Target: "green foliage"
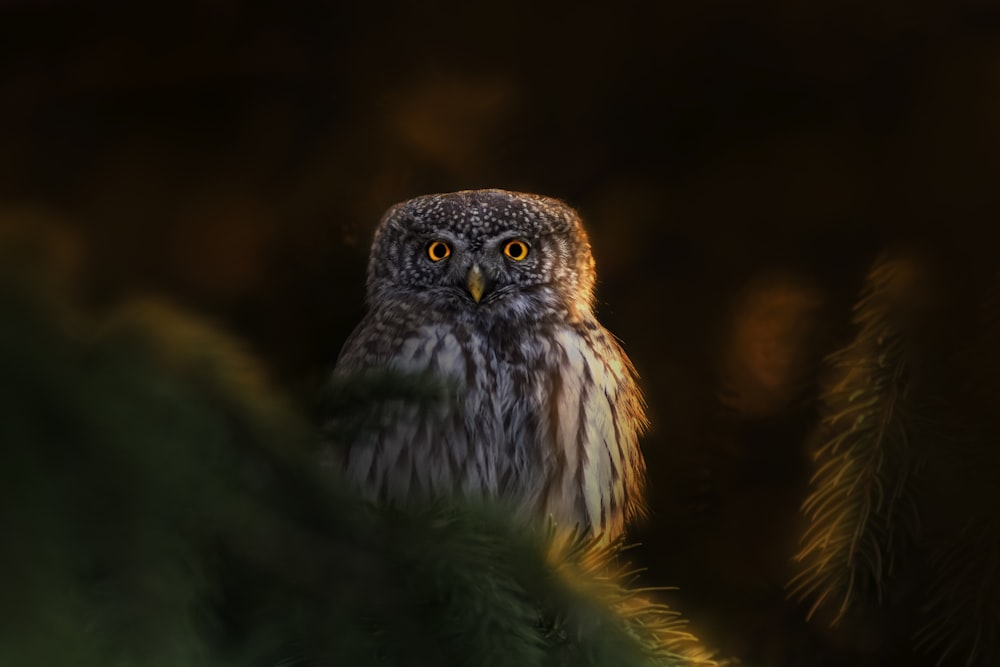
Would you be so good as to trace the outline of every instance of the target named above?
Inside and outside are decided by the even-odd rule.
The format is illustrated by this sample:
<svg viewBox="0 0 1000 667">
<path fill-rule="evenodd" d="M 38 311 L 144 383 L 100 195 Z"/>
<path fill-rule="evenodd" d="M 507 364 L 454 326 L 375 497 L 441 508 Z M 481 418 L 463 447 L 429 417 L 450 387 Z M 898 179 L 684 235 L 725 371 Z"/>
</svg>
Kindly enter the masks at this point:
<svg viewBox="0 0 1000 667">
<path fill-rule="evenodd" d="M 708 653 L 685 630 L 677 614 L 629 587 L 617 547 L 600 547 L 578 539 L 557 539 L 549 528 L 513 520 L 502 506 L 434 506 L 408 513 L 366 505 L 330 472 L 315 465 L 314 434 L 261 377 L 254 362 L 228 338 L 178 312 L 150 303 L 137 303 L 98 323 L 88 320 L 35 289 L 0 277 L 0 530 L 0 568 L 6 579 L 0 600 L 0 665 L 244 667 L 254 665 L 550 665 L 679 666 L 712 664 Z M 372 399 L 415 390 L 372 383 L 330 388 L 343 416 L 362 407 L 366 391 Z M 348 437 L 356 423 L 345 417 L 339 437 Z"/>
</svg>

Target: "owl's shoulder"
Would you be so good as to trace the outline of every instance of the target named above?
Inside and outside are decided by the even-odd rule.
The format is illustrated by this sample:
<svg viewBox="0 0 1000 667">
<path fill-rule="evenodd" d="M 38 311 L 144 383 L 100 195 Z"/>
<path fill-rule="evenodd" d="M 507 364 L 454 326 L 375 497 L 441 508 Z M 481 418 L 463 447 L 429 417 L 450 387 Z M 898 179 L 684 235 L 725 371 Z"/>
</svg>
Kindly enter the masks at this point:
<svg viewBox="0 0 1000 667">
<path fill-rule="evenodd" d="M 418 320 L 406 312 L 389 314 L 382 310 L 377 309 L 367 312 L 348 337 L 343 346 L 337 362 L 337 370 L 361 370 L 376 364 L 390 355 L 418 330 L 419 326 Z"/>
<path fill-rule="evenodd" d="M 407 370 L 422 370 L 426 367 L 441 363 L 440 355 L 452 352 L 455 348 L 470 344 L 472 338 L 467 327 L 456 322 L 433 317 L 429 313 L 412 310 L 399 310 L 375 309 L 366 314 L 344 344 L 336 366 L 340 370 L 361 370 L 375 366 L 386 366 Z"/>
</svg>

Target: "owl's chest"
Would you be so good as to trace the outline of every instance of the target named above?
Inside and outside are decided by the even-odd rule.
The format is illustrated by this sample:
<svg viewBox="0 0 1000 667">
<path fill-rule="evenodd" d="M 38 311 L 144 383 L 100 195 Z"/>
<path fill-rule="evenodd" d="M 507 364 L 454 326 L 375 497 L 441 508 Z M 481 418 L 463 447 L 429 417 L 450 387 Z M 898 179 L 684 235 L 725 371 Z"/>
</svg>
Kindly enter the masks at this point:
<svg viewBox="0 0 1000 667">
<path fill-rule="evenodd" d="M 498 438 L 502 440 L 523 439 L 536 433 L 553 386 L 564 382 L 563 375 L 573 370 L 559 363 L 561 355 L 553 348 L 562 346 L 572 337 L 566 330 L 546 329 L 528 329 L 489 334 L 471 327 L 439 326 L 422 326 L 398 348 L 394 365 L 402 370 L 433 374 L 448 383 L 454 390 L 466 430 L 474 432 L 490 441 Z"/>
<path fill-rule="evenodd" d="M 548 373 L 546 332 L 537 330 L 507 331 L 503 333 L 486 333 L 471 327 L 437 325 L 421 327 L 404 340 L 396 352 L 394 365 L 401 369 L 432 373 L 446 379 L 466 392 L 489 391 L 504 389 L 523 395 L 526 388 L 524 384 L 533 376 Z"/>
</svg>

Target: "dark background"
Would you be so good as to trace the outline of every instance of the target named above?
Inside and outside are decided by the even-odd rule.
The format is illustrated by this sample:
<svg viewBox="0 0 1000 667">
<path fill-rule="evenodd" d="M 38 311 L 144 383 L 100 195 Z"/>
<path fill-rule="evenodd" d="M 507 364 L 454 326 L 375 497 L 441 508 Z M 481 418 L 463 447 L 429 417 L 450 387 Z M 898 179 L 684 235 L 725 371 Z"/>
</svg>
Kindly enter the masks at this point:
<svg viewBox="0 0 1000 667">
<path fill-rule="evenodd" d="M 644 442 L 651 478 L 651 517 L 635 534 L 644 583 L 681 587 L 666 598 L 693 619 L 694 629 L 713 645 L 751 665 L 921 664 L 884 622 L 869 632 L 864 622 L 839 631 L 805 623 L 803 607 L 784 600 L 809 470 L 805 444 L 815 421 L 819 360 L 850 337 L 850 309 L 872 260 L 884 249 L 913 241 L 947 256 L 953 267 L 994 265 L 1000 153 L 1000 9 L 987 2 L 833 1 L 611 3 L 602 7 L 517 1 L 493 6 L 465 2 L 243 3 L 235 1 L 110 4 L 0 1 L 0 234 L 44 230 L 51 259 L 79 293 L 97 307 L 149 292 L 178 301 L 244 338 L 280 384 L 307 405 L 362 310 L 364 268 L 370 232 L 388 205 L 419 194 L 485 186 L 560 196 L 582 211 L 598 263 L 601 320 L 621 338 L 641 373 L 655 430 Z"/>
</svg>

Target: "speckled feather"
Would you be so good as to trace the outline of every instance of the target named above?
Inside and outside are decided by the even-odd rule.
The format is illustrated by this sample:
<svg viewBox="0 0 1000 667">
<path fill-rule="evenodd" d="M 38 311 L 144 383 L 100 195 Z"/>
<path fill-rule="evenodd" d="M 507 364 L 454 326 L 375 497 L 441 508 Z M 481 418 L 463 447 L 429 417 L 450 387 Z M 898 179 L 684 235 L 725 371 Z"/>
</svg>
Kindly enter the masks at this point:
<svg viewBox="0 0 1000 667">
<path fill-rule="evenodd" d="M 368 274 L 367 313 L 343 348 L 335 372 L 343 376 L 378 368 L 435 375 L 452 388 L 455 398 L 431 410 L 399 402 L 387 406 L 386 428 L 348 449 L 345 470 L 376 500 L 398 503 L 455 494 L 500 496 L 564 526 L 581 526 L 608 539 L 616 538 L 641 510 L 644 466 L 637 439 L 645 426 L 644 408 L 632 365 L 611 334 L 598 323 L 593 313 L 594 265 L 587 236 L 575 211 L 555 199 L 498 190 L 482 190 L 421 197 L 395 206 L 384 216 L 374 238 Z M 488 287 L 478 304 L 464 286 L 472 264 L 480 266 Z M 531 251 L 518 263 L 502 255 L 503 244 L 514 238 L 526 241 Z M 445 240 L 453 251 L 445 261 L 432 262 L 426 253 L 429 242 Z"/>
</svg>

